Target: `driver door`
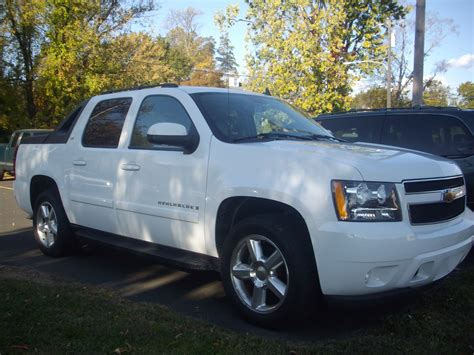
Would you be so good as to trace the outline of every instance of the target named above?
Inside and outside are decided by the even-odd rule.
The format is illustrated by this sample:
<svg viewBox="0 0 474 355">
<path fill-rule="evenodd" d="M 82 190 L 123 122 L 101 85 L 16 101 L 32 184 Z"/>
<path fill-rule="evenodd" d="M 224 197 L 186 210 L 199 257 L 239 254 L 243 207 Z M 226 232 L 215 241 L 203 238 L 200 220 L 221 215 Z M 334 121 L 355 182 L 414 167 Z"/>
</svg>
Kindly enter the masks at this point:
<svg viewBox="0 0 474 355">
<path fill-rule="evenodd" d="M 121 234 L 133 238 L 153 243 L 202 253 L 206 252 L 204 237 L 204 212 L 209 142 L 200 142 L 195 151 L 189 154 L 184 152 L 182 148 L 168 145 L 150 143 L 147 138 L 149 128 L 158 123 L 176 123 L 182 125 L 188 134 L 196 128 L 182 102 L 172 95 L 151 95 L 144 98 L 139 108 L 128 147 L 122 151 L 121 158 L 118 165 L 117 184 L 115 192 L 116 210 Z"/>
</svg>

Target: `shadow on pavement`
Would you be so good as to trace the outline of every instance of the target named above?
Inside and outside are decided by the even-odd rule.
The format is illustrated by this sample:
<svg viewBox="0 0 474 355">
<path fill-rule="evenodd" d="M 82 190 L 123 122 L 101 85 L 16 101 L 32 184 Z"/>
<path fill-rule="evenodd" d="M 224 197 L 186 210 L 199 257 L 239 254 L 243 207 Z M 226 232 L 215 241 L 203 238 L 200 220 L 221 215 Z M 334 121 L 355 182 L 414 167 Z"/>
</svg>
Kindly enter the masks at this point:
<svg viewBox="0 0 474 355">
<path fill-rule="evenodd" d="M 180 313 L 199 318 L 235 331 L 274 337 L 298 340 L 314 340 L 321 338 L 345 336 L 363 328 L 378 326 L 388 314 L 404 311 L 419 295 L 404 296 L 383 304 L 341 307 L 337 306 L 326 306 L 310 321 L 279 331 L 268 330 L 253 326 L 240 318 L 225 297 L 218 273 L 210 272 L 188 272 L 167 268 L 150 259 L 112 249 L 94 247 L 74 256 L 62 258 L 50 258 L 43 255 L 36 246 L 31 228 L 0 234 L 0 264 L 29 268 L 88 285 L 110 288 L 127 298 L 138 301 L 155 302 L 166 306 Z M 472 251 L 464 263 L 474 263 L 474 257 Z"/>
</svg>

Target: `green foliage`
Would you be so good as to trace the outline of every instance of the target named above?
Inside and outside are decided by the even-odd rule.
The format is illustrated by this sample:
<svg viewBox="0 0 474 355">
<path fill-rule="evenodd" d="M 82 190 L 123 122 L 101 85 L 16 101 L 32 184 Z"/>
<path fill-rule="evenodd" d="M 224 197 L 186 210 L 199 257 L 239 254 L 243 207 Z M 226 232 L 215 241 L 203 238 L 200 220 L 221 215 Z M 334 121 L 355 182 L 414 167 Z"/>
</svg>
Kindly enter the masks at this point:
<svg viewBox="0 0 474 355">
<path fill-rule="evenodd" d="M 105 90 L 167 82 L 182 82 L 190 79 L 193 68 L 201 67 L 206 70 L 215 70 L 214 55 L 214 45 L 213 40 L 197 36 L 192 44 L 197 46 L 193 51 L 179 40 L 183 38 L 172 38 L 179 28 L 167 38 L 155 37 L 145 33 L 135 33 L 128 30 L 130 21 L 153 9 L 153 0 L 128 1 L 104 0 L 81 1 L 71 0 L 8 0 L 5 5 L 0 4 L 0 96 L 0 130 L 10 131 L 17 128 L 36 127 L 54 127 L 80 101 Z M 201 84 L 207 81 L 210 86 L 220 82 L 220 74 L 199 76 Z"/>
<path fill-rule="evenodd" d="M 37 112 L 34 98 L 33 85 L 35 78 L 37 59 L 40 50 L 41 32 L 41 26 L 44 24 L 42 16 L 45 10 L 45 2 L 41 0 L 32 0 L 28 1 L 20 0 L 7 0 L 0 5 L 0 37 L 3 41 L 2 59 L 3 63 L 2 73 L 7 79 L 16 83 L 16 87 L 20 87 L 26 104 L 24 113 L 33 123 Z"/>
<path fill-rule="evenodd" d="M 356 62 L 379 59 L 386 51 L 383 45 L 384 33 L 380 28 L 387 18 L 398 18 L 404 16 L 404 9 L 393 0 L 388 1 L 364 0 L 333 0 L 317 1 L 297 0 L 290 2 L 257 0 L 248 2 L 249 8 L 246 17 L 249 39 L 255 49 L 248 57 L 249 80 L 248 85 L 250 89 L 261 92 L 268 88 L 272 94 L 286 99 L 312 114 L 348 109 L 350 103 L 351 79 L 347 62 Z M 353 70 L 366 72 L 373 70 L 373 63 L 354 64 Z M 235 17 L 225 19 L 229 26 L 236 21 Z"/>
<path fill-rule="evenodd" d="M 470 109 L 474 108 L 474 83 L 469 81 L 461 84 L 459 86 L 457 90 L 458 94 L 460 98 L 459 106 L 463 108 L 470 108 Z"/>
<path fill-rule="evenodd" d="M 351 109 L 370 109 L 383 108 L 387 107 L 387 91 L 386 87 L 374 86 L 370 88 L 355 95 L 351 103 Z M 399 96 L 394 90 L 391 93 L 392 107 L 410 107 L 410 101 L 406 95 Z"/>
<path fill-rule="evenodd" d="M 425 105 L 432 106 L 448 106 L 449 91 L 450 91 L 449 87 L 445 86 L 438 80 L 432 80 L 425 83 L 425 87 L 423 95 L 423 101 Z"/>
<path fill-rule="evenodd" d="M 233 51 L 234 47 L 232 45 L 229 38 L 228 32 L 223 32 L 220 38 L 220 44 L 217 50 L 217 54 L 218 54 L 216 58 L 218 65 L 217 65 L 219 70 L 225 73 L 237 73 L 237 63 L 234 56 Z"/>
<path fill-rule="evenodd" d="M 160 58 L 166 56 L 166 47 L 162 41 L 153 39 L 147 35 L 122 33 L 120 32 L 131 19 L 152 8 L 151 4 L 140 2 L 130 7 L 125 7 L 115 1 L 104 1 L 79 2 L 72 0 L 56 0 L 49 2 L 45 16 L 48 30 L 46 34 L 48 39 L 43 45 L 38 70 L 37 90 L 38 94 L 38 106 L 41 112 L 39 119 L 46 124 L 55 125 L 81 100 L 107 89 L 133 85 L 142 80 L 148 83 L 160 79 L 166 70 L 160 70 L 155 73 L 150 70 L 143 71 L 143 75 L 137 75 L 137 68 L 143 68 L 143 63 L 136 63 L 136 60 L 151 60 L 153 55 Z M 155 63 L 150 65 L 155 69 Z"/>
<path fill-rule="evenodd" d="M 201 15 L 200 11 L 191 7 L 185 8 L 187 9 L 171 11 L 167 20 L 169 30 L 166 37 L 172 46 L 183 52 L 190 62 L 191 72 L 189 76 L 181 82 L 184 85 L 209 86 L 215 86 L 220 87 L 224 85 L 221 79 L 222 73 L 217 71 L 216 64 L 214 57 L 215 53 L 215 43 L 213 37 L 203 37 L 198 34 L 198 29 L 199 25 L 197 18 Z"/>
</svg>

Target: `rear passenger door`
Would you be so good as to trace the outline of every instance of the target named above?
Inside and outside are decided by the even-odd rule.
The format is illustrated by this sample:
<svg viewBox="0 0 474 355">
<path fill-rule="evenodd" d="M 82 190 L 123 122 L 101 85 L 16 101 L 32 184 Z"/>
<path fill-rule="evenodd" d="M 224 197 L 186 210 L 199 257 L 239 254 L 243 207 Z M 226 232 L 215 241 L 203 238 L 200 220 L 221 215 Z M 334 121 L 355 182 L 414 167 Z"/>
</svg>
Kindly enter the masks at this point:
<svg viewBox="0 0 474 355">
<path fill-rule="evenodd" d="M 378 143 L 383 122 L 384 116 L 383 114 L 377 115 L 373 114 L 365 115 L 356 114 L 358 115 L 348 115 L 345 117 L 338 117 L 326 119 L 320 121 L 324 128 L 328 129 L 333 133 L 335 137 L 351 142 L 359 142 Z"/>
<path fill-rule="evenodd" d="M 132 98 L 126 97 L 115 98 L 92 101 L 83 113 L 88 119 L 80 121 L 69 140 L 70 153 L 67 158 L 70 164 L 66 171 L 69 195 L 70 209 L 70 218 L 72 223 L 85 227 L 117 234 L 119 230 L 114 207 L 114 192 L 119 158 L 118 148 L 125 120 L 132 102 Z"/>
</svg>

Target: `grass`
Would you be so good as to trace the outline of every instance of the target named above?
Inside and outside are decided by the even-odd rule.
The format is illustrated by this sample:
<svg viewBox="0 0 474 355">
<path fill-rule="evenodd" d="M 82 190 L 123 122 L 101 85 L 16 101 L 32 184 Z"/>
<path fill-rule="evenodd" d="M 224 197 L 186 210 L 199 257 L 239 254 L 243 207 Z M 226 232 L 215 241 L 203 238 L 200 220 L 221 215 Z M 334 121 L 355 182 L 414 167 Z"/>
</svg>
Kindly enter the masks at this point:
<svg viewBox="0 0 474 355">
<path fill-rule="evenodd" d="M 445 281 L 442 287 L 426 293 L 412 304 L 397 312 L 383 316 L 377 327 L 363 327 L 337 338 L 301 342 L 277 340 L 228 331 L 197 320 L 179 315 L 157 304 L 137 303 L 118 297 L 112 292 L 59 281 L 47 282 L 8 277 L 4 270 L 0 273 L 0 354 L 23 352 L 54 353 L 74 352 L 87 353 L 193 353 L 205 354 L 226 353 L 298 353 L 317 352 L 321 353 L 348 352 L 383 353 L 474 353 L 474 265 L 471 263 Z"/>
</svg>

